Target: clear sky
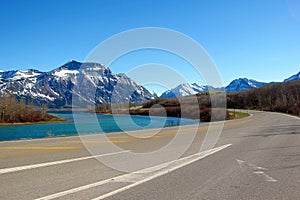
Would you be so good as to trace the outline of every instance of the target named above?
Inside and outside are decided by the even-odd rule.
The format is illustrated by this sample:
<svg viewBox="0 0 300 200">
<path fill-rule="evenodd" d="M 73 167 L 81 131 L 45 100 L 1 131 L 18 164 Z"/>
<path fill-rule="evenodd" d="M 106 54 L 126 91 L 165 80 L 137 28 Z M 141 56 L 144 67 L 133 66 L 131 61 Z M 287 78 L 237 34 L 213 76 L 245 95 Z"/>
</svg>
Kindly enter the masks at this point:
<svg viewBox="0 0 300 200">
<path fill-rule="evenodd" d="M 185 1 L 180 0 L 83 0 L 0 0 L 0 70 L 36 68 L 43 71 L 47 71 L 60 66 L 70 60 L 83 61 L 90 51 L 102 41 L 115 34 L 129 29 L 145 27 L 161 27 L 173 29 L 189 36 L 194 39 L 205 48 L 216 64 L 221 74 L 225 84 L 238 77 L 246 77 L 262 81 L 280 81 L 300 71 L 300 0 L 189 0 Z M 112 70 L 117 73 L 124 72 L 130 68 L 132 64 L 155 61 L 150 59 L 156 53 L 150 53 L 146 60 L 139 56 L 124 59 L 117 63 L 123 67 L 112 66 Z M 179 61 L 175 68 L 181 73 L 190 73 L 183 67 L 179 67 Z M 191 82 L 199 82 L 191 75 Z M 159 55 L 162 60 L 163 55 Z"/>
</svg>

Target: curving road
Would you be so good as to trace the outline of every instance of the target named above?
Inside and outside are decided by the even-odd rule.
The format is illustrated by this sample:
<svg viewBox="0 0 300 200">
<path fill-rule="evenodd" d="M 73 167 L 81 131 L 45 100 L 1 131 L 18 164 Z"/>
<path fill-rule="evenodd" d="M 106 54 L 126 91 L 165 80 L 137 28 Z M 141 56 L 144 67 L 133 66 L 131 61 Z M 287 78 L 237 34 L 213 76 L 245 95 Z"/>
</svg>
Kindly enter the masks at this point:
<svg viewBox="0 0 300 200">
<path fill-rule="evenodd" d="M 100 163 L 96 158 L 109 158 L 110 161 L 130 166 L 135 164 L 121 156 L 129 151 L 141 153 L 150 152 L 169 143 L 176 133 L 177 127 L 166 128 L 155 136 L 147 139 L 136 139 L 122 133 L 108 134 L 109 139 L 124 150 L 117 152 L 112 151 L 105 140 L 98 136 L 92 135 L 84 137 L 85 141 L 95 149 L 101 149 L 101 153 L 92 155 L 86 150 L 79 137 L 58 138 L 7 142 L 0 142 L 0 199 L 123 199 L 173 199 L 263 199 L 300 199 L 300 118 L 294 117 L 282 114 L 253 111 L 246 111 L 251 113 L 252 117 L 226 122 L 222 134 L 213 150 L 200 153 L 198 152 L 205 135 L 207 128 L 206 124 L 199 126 L 197 136 L 187 151 L 177 160 L 170 160 L 164 168 L 157 166 L 153 168 L 126 173 L 115 170 Z M 184 126 L 184 134 L 180 135 L 183 142 L 177 145 L 183 145 L 193 127 L 194 126 Z M 142 134 L 148 131 L 138 131 Z"/>
</svg>

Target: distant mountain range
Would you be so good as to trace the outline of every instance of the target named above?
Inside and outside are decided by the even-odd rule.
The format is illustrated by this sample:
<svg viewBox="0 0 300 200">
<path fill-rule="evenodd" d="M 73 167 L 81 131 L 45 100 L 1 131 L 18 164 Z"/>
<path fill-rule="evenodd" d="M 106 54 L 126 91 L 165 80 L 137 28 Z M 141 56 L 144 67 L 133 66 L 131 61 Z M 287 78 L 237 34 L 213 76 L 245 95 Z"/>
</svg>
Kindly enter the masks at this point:
<svg viewBox="0 0 300 200">
<path fill-rule="evenodd" d="M 95 63 L 82 63 L 74 61 L 71 61 L 62 66 L 49 72 L 43 72 L 31 69 L 23 71 L 19 70 L 9 71 L 4 71 L 0 72 L 0 90 L 2 94 L 8 93 L 17 95 L 19 98 L 23 98 L 34 101 L 35 104 L 39 105 L 46 104 L 51 107 L 59 108 L 72 106 L 72 98 L 79 106 L 82 104 L 91 104 L 124 102 L 128 101 L 133 102 L 140 102 L 151 99 L 153 98 L 152 94 L 145 88 L 136 83 L 124 74 L 115 74 L 107 67 L 101 64 Z"/>
<path fill-rule="evenodd" d="M 42 72 L 34 69 L 22 70 L 0 71 L 0 93 L 5 94 L 7 93 L 16 95 L 20 98 L 24 98 L 28 101 L 32 101 L 38 105 L 46 104 L 51 107 L 58 108 L 74 106 L 74 102 L 80 106 L 84 105 L 106 103 L 131 102 L 136 103 L 155 98 L 159 96 L 154 92 L 150 92 L 144 87 L 139 85 L 124 74 L 115 74 L 107 67 L 101 64 L 95 63 L 82 63 L 75 61 L 70 61 L 62 66 L 51 71 L 47 72 Z M 232 81 L 228 86 L 220 88 L 205 85 L 201 86 L 195 83 L 191 84 L 187 83 L 181 84 L 174 88 L 164 92 L 160 97 L 165 98 L 171 98 L 192 95 L 211 90 L 221 90 L 229 92 L 240 91 L 263 86 L 270 83 L 261 82 L 245 78 L 240 78 Z M 300 79 L 300 72 L 284 80 L 284 82 Z"/>
<path fill-rule="evenodd" d="M 225 87 L 218 88 L 205 85 L 204 86 L 200 86 L 195 83 L 191 84 L 187 83 L 181 84 L 174 88 L 166 91 L 160 97 L 164 98 L 168 98 L 179 97 L 197 94 L 197 93 L 212 90 L 220 90 L 228 92 L 242 91 L 248 89 L 260 87 L 269 84 L 274 84 L 277 82 L 272 82 L 268 83 L 264 82 L 260 82 L 252 79 L 243 78 L 239 78 L 232 81 L 230 84 Z M 300 79 L 300 71 L 299 73 L 292 76 L 284 80 L 283 82 L 286 82 Z"/>
</svg>

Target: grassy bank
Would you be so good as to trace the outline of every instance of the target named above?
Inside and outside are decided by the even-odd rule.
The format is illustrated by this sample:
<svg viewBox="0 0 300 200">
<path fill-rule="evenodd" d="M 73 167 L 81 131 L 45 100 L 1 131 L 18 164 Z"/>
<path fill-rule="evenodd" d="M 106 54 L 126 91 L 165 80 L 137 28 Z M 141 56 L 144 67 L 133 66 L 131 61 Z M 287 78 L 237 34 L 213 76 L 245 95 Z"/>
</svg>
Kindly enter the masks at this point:
<svg viewBox="0 0 300 200">
<path fill-rule="evenodd" d="M 242 112 L 234 111 L 230 110 L 226 111 L 228 112 L 229 118 L 230 119 L 237 119 L 244 118 L 250 116 L 250 114 Z"/>
</svg>

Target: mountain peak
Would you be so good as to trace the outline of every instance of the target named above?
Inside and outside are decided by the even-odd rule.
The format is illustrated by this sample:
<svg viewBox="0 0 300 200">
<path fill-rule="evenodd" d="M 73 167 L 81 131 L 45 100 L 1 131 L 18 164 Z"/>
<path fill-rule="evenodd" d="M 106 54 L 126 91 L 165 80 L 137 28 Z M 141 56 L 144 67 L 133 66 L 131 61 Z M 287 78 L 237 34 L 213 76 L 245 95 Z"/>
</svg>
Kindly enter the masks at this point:
<svg viewBox="0 0 300 200">
<path fill-rule="evenodd" d="M 185 96 L 192 95 L 196 94 L 200 92 L 207 91 L 207 86 L 199 86 L 198 84 L 194 83 L 193 84 L 187 83 L 182 83 L 176 87 L 166 91 L 159 97 L 166 98 L 171 98 Z"/>
<path fill-rule="evenodd" d="M 51 71 L 50 73 L 59 74 L 73 74 L 82 73 L 79 71 L 84 71 L 90 73 L 95 73 L 99 75 L 103 74 L 104 73 L 112 73 L 109 68 L 102 64 L 90 62 L 80 62 L 73 60 L 70 61 L 58 68 Z"/>
<path fill-rule="evenodd" d="M 66 63 L 81 63 L 75 60 L 71 60 Z"/>
<path fill-rule="evenodd" d="M 60 69 L 75 70 L 79 70 L 82 64 L 81 62 L 78 62 L 74 60 L 72 60 L 66 63 L 57 69 L 61 70 Z"/>
<path fill-rule="evenodd" d="M 244 78 L 239 78 L 234 80 L 227 86 L 226 86 L 225 90 L 228 92 L 238 91 L 245 90 L 253 88 L 260 87 L 268 83 L 263 82 L 260 82 L 252 79 Z"/>
</svg>

